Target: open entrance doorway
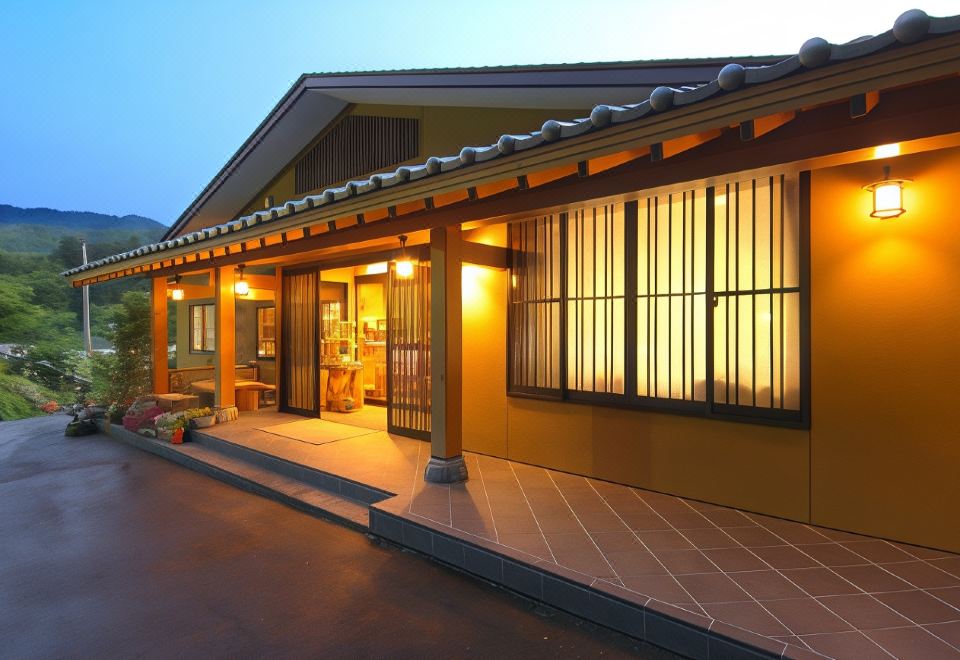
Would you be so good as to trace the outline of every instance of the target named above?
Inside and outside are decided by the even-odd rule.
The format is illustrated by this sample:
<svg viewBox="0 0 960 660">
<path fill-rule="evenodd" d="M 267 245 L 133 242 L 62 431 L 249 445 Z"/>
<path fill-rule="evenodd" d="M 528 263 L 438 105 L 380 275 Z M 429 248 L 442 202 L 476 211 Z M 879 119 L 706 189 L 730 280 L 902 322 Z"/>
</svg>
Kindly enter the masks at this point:
<svg viewBox="0 0 960 660">
<path fill-rule="evenodd" d="M 394 262 L 380 262 L 330 268 L 321 265 L 283 269 L 280 307 L 281 343 L 279 410 L 351 425 L 386 429 L 392 433 L 429 440 L 430 426 L 430 271 L 428 263 L 414 264 L 398 273 Z"/>
</svg>

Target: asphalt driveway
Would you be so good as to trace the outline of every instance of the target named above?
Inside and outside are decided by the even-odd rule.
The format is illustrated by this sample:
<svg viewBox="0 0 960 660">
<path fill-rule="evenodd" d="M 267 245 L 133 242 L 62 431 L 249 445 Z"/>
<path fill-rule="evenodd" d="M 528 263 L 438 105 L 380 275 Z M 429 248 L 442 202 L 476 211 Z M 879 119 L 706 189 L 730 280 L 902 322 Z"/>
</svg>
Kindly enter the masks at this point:
<svg viewBox="0 0 960 660">
<path fill-rule="evenodd" d="M 420 557 L 378 544 L 368 537 L 239 490 L 102 436 L 64 438 L 65 415 L 0 424 L 0 656 L 5 658 L 98 657 L 559 657 L 634 656 L 670 658 L 665 652 L 515 596 Z"/>
</svg>

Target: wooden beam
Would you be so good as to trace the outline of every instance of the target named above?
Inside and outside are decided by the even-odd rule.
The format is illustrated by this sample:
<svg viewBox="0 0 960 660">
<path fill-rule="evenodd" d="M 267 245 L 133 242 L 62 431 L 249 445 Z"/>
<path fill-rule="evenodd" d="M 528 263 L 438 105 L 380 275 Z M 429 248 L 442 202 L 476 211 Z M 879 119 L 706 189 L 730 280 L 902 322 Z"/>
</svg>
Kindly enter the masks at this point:
<svg viewBox="0 0 960 660">
<path fill-rule="evenodd" d="M 541 186 L 559 179 L 567 177 L 576 172 L 578 167 L 574 164 L 570 164 L 562 166 L 528 173 L 526 176 L 529 188 Z"/>
<path fill-rule="evenodd" d="M 786 124 L 796 118 L 797 113 L 793 111 L 773 114 L 749 120 L 740 124 L 740 136 L 741 140 L 746 141 L 756 139 Z"/>
<path fill-rule="evenodd" d="M 467 263 L 501 269 L 504 269 L 508 267 L 509 250 L 507 248 L 464 240 L 462 243 L 462 262 Z"/>
<path fill-rule="evenodd" d="M 590 159 L 589 161 L 585 161 L 585 165 L 581 171 L 578 166 L 578 175 L 582 178 L 588 176 L 595 175 L 614 168 L 647 155 L 651 152 L 649 147 L 644 147 L 640 149 L 635 149 Z"/>
<path fill-rule="evenodd" d="M 872 91 L 861 94 L 855 95 L 850 99 L 850 118 L 859 118 L 867 115 L 879 104 L 879 91 Z"/>
<path fill-rule="evenodd" d="M 168 350 L 168 343 L 167 282 L 165 277 L 154 277 L 151 283 L 152 300 L 151 329 L 152 353 L 152 385 L 154 394 L 167 394 L 169 389 L 167 348 Z"/>
<path fill-rule="evenodd" d="M 275 276 L 262 274 L 245 273 L 244 278 L 248 283 L 251 288 L 266 289 L 274 289 L 276 285 L 276 280 Z"/>
<path fill-rule="evenodd" d="M 211 285 L 201 285 L 185 283 L 181 283 L 181 288 L 184 293 L 184 300 L 189 300 L 210 299 L 215 297 L 215 288 Z"/>
<path fill-rule="evenodd" d="M 688 151 L 720 137 L 722 133 L 721 129 L 716 129 L 665 141 L 662 146 L 663 158 L 671 158 L 683 152 Z"/>
</svg>

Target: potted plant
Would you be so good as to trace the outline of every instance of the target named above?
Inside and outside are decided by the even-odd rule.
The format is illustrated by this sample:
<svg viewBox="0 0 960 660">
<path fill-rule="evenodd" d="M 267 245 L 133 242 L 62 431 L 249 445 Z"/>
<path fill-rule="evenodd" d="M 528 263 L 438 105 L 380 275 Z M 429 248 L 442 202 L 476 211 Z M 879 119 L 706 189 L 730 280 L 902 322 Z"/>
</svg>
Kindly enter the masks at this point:
<svg viewBox="0 0 960 660">
<path fill-rule="evenodd" d="M 205 428 L 213 425 L 216 421 L 212 409 L 208 407 L 189 409 L 187 412 L 191 420 L 191 424 L 192 428 Z"/>
<path fill-rule="evenodd" d="M 172 444 L 183 444 L 185 429 L 189 421 L 186 416 L 177 416 L 172 432 L 171 441 Z"/>
<path fill-rule="evenodd" d="M 175 430 L 181 423 L 180 418 L 170 412 L 159 415 L 156 419 L 155 424 L 158 439 L 167 441 L 171 441 Z"/>
</svg>

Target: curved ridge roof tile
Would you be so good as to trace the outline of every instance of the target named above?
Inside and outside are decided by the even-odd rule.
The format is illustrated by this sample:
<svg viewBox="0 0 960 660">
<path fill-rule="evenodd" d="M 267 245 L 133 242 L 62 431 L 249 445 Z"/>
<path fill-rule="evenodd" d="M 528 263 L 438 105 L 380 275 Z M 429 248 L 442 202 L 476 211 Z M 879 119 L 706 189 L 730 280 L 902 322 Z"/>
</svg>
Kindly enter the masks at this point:
<svg viewBox="0 0 960 660">
<path fill-rule="evenodd" d="M 960 16 L 931 17 L 921 10 L 913 9 L 900 14 L 891 29 L 878 35 L 861 37 L 843 44 L 832 44 L 820 38 L 812 38 L 803 44 L 798 53 L 772 65 L 748 67 L 733 63 L 723 67 L 716 79 L 702 85 L 655 88 L 648 99 L 622 106 L 601 104 L 594 108 L 589 117 L 569 120 L 547 120 L 539 130 L 524 134 L 504 134 L 495 144 L 464 147 L 457 155 L 429 158 L 422 164 L 401 166 L 394 171 L 375 174 L 366 179 L 355 181 L 268 209 L 255 212 L 224 224 L 203 229 L 172 239 L 144 246 L 131 251 L 99 259 L 63 272 L 61 276 L 69 276 L 143 255 L 199 242 L 345 199 L 485 162 L 550 143 L 575 137 L 610 126 L 638 120 L 653 112 L 668 112 L 672 109 L 697 103 L 722 93 L 732 93 L 742 87 L 769 83 L 804 69 L 816 68 L 865 56 L 896 45 L 914 43 L 930 36 L 960 31 Z"/>
</svg>

